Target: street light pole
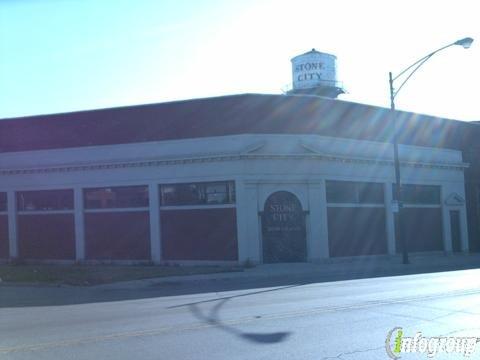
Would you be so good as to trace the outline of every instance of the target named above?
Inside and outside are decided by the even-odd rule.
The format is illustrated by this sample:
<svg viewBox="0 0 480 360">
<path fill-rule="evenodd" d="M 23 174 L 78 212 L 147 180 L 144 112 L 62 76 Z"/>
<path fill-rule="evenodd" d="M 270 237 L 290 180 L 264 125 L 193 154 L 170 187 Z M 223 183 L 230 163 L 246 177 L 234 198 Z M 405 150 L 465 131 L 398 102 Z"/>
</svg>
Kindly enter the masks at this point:
<svg viewBox="0 0 480 360">
<path fill-rule="evenodd" d="M 389 74 L 390 106 L 391 119 L 393 128 L 393 134 L 392 138 L 394 154 L 395 188 L 396 205 L 395 209 L 397 213 L 397 233 L 399 242 L 402 248 L 402 260 L 403 264 L 409 264 L 408 249 L 408 242 L 403 233 L 402 220 L 402 206 L 403 208 L 401 187 L 400 164 L 398 150 L 398 137 L 399 129 L 396 111 L 395 110 L 395 97 L 405 84 L 418 69 L 435 54 L 445 49 L 455 45 L 459 45 L 467 49 L 471 46 L 474 39 L 467 37 L 440 48 L 432 52 L 418 60 L 394 77 L 390 71 Z M 394 81 L 407 73 L 406 77 L 396 91 L 394 88 Z"/>
<path fill-rule="evenodd" d="M 401 247 L 402 253 L 402 264 L 409 264 L 408 252 L 408 248 L 406 239 L 403 235 L 403 229 L 401 221 L 402 198 L 401 193 L 400 164 L 398 150 L 398 129 L 397 118 L 395 110 L 395 102 L 394 104 L 395 95 L 393 85 L 393 79 L 392 72 L 389 72 L 390 98 L 390 103 L 391 115 L 393 130 L 393 139 L 394 161 L 395 183 L 395 195 L 396 201 L 397 221 L 397 233 Z"/>
</svg>

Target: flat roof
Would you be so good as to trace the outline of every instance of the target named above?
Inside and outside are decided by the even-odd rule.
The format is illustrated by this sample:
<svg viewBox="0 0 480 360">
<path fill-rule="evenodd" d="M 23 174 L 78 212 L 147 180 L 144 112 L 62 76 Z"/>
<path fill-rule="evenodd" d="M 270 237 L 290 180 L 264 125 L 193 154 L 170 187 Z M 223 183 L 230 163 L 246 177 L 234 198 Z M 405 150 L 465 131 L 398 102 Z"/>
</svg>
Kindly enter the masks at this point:
<svg viewBox="0 0 480 360">
<path fill-rule="evenodd" d="M 118 144 L 244 134 L 311 134 L 383 142 L 390 141 L 392 132 L 391 113 L 389 109 L 335 99 L 309 95 L 248 94 L 243 94 L 121 107 L 4 119 L 0 121 L 0 152 L 24 151 Z M 477 124 L 400 111 L 397 115 L 400 131 L 399 142 L 403 144 L 461 149 L 468 143 L 472 143 L 480 128 Z"/>
</svg>

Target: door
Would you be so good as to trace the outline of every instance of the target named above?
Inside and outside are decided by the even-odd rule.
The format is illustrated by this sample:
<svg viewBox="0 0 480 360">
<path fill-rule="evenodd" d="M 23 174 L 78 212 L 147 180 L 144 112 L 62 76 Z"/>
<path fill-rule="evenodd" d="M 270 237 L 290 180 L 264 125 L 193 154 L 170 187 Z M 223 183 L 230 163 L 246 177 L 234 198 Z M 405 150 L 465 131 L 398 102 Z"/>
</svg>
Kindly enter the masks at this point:
<svg viewBox="0 0 480 360">
<path fill-rule="evenodd" d="M 451 232 L 452 246 L 452 250 L 455 252 L 460 252 L 461 250 L 461 239 L 460 218 L 460 211 L 458 210 L 451 210 L 450 213 L 450 222 Z"/>
<path fill-rule="evenodd" d="M 300 202 L 294 194 L 286 191 L 279 191 L 270 195 L 265 204 L 262 216 L 263 254 L 263 263 L 292 262 L 301 262 L 306 261 L 306 238 L 305 215 Z"/>
</svg>

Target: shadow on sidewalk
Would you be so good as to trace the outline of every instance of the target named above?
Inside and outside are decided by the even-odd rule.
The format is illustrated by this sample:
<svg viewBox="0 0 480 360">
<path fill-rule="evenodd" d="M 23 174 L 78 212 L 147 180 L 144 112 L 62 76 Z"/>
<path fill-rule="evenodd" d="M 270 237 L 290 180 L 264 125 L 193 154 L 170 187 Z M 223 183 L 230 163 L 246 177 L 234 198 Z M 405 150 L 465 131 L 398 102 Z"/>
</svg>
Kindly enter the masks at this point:
<svg viewBox="0 0 480 360">
<path fill-rule="evenodd" d="M 120 283 L 110 287 L 66 287 L 44 286 L 24 286 L 0 285 L 0 308 L 12 308 L 36 306 L 57 306 L 143 299 L 171 296 L 200 294 L 205 293 L 261 289 L 261 291 L 270 291 L 266 288 L 298 286 L 316 283 L 325 283 L 343 280 L 348 280 L 427 273 L 461 270 L 477 268 L 477 264 L 468 264 L 451 266 L 427 267 L 405 267 L 377 268 L 371 264 L 365 263 L 355 267 L 328 273 L 317 272 L 313 273 L 293 273 L 289 275 L 272 273 L 271 275 L 259 277 L 252 274 L 252 277 L 200 280 L 170 280 L 166 279 L 148 284 L 139 282 L 137 286 L 124 286 Z"/>
</svg>

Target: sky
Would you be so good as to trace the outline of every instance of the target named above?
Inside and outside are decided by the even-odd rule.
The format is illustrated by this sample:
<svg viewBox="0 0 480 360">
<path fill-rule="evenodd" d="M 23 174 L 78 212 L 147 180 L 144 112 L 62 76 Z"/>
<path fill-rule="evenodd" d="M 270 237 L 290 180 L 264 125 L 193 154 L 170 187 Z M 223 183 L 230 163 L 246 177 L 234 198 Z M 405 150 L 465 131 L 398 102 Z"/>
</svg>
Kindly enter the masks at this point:
<svg viewBox="0 0 480 360">
<path fill-rule="evenodd" d="M 191 0 L 0 0 L 0 118 L 73 111 L 244 93 L 280 94 L 291 81 L 291 58 L 313 49 L 337 55 L 338 77 L 348 92 L 338 99 L 385 107 L 389 107 L 388 71 L 396 74 L 420 58 L 436 49 L 467 36 L 476 39 L 469 50 L 455 45 L 435 55 L 411 78 L 396 98 L 397 109 L 468 121 L 480 119 L 480 96 L 476 86 L 480 81 L 480 26 L 476 0 L 435 1 L 389 0 L 297 0 L 293 1 L 271 0 Z"/>
</svg>

